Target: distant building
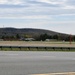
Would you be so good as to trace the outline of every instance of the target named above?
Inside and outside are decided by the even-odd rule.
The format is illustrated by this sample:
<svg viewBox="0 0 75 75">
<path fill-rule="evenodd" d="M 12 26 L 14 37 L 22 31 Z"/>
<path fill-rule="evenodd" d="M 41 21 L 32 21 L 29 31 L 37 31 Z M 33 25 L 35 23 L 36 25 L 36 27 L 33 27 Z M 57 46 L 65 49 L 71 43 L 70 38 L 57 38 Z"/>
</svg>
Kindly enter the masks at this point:
<svg viewBox="0 0 75 75">
<path fill-rule="evenodd" d="M 44 41 L 58 41 L 55 39 L 47 39 Z"/>
<path fill-rule="evenodd" d="M 20 41 L 24 41 L 26 39 L 21 37 L 20 40 Z"/>
<path fill-rule="evenodd" d="M 46 39 L 45 41 L 50 41 L 50 39 Z"/>
<path fill-rule="evenodd" d="M 25 38 L 25 41 L 34 41 L 36 39 L 32 38 Z"/>
</svg>

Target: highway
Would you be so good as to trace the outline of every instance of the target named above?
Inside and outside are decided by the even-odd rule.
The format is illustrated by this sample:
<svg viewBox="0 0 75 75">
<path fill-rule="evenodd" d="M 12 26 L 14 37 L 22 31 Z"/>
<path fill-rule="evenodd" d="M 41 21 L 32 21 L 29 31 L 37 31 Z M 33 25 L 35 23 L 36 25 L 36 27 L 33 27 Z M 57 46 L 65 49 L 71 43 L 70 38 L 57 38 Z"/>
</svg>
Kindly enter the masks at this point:
<svg viewBox="0 0 75 75">
<path fill-rule="evenodd" d="M 75 52 L 50 52 L 42 51 L 44 52 L 40 51 L 39 52 L 37 51 L 0 51 L 0 75 L 26 75 L 39 74 L 50 73 L 65 72 L 75 72 Z"/>
</svg>

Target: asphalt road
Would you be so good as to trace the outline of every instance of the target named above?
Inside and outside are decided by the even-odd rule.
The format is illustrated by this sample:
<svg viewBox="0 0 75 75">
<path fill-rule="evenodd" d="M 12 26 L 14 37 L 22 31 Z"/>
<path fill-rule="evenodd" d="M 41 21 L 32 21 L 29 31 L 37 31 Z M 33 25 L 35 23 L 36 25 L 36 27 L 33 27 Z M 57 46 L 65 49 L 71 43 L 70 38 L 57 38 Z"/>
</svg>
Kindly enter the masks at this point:
<svg viewBox="0 0 75 75">
<path fill-rule="evenodd" d="M 29 75 L 34 74 L 47 73 L 62 72 L 70 72 L 68 71 L 73 72 L 75 72 L 75 52 L 40 52 L 42 51 L 38 52 L 34 51 L 35 52 L 31 51 L 33 52 L 15 51 L 0 51 L 0 75 Z"/>
</svg>

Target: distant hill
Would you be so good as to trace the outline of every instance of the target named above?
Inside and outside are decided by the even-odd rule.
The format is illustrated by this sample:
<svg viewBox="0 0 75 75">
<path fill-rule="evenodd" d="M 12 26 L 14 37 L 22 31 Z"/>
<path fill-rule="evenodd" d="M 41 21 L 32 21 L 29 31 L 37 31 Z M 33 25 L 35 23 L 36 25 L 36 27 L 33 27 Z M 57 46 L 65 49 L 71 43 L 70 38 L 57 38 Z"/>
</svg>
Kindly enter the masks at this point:
<svg viewBox="0 0 75 75">
<path fill-rule="evenodd" d="M 18 35 L 23 36 L 28 35 L 33 37 L 37 37 L 41 35 L 46 34 L 51 36 L 56 35 L 60 35 L 60 37 L 66 37 L 70 35 L 66 34 L 65 34 L 53 31 L 49 30 L 40 29 L 26 28 L 19 29 L 17 28 L 0 28 L 0 37 L 5 36 L 14 36 L 18 34 Z"/>
<path fill-rule="evenodd" d="M 45 34 L 45 33 L 49 35 L 54 35 L 58 34 L 65 35 L 69 35 L 67 34 L 59 33 L 57 32 L 48 30 L 40 29 L 27 28 L 18 29 L 16 28 L 0 28 L 0 35 L 10 35 L 21 34 L 19 35 L 25 34 L 29 34 L 37 36 L 38 35 Z"/>
</svg>

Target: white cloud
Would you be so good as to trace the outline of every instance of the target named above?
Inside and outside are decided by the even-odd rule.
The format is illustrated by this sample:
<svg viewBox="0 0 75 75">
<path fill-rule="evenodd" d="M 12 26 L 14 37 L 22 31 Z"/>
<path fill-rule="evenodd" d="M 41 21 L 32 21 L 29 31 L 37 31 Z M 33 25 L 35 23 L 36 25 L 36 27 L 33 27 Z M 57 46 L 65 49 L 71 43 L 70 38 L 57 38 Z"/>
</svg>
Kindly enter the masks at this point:
<svg viewBox="0 0 75 75">
<path fill-rule="evenodd" d="M 75 6 L 65 5 L 64 9 L 75 9 Z"/>
<path fill-rule="evenodd" d="M 9 0 L 0 0 L 0 4 L 6 4 L 8 1 Z"/>
<path fill-rule="evenodd" d="M 51 4 L 62 4 L 67 0 L 38 0 L 36 1 L 48 3 Z"/>
<path fill-rule="evenodd" d="M 66 2 L 68 5 L 75 6 L 75 0 L 67 0 Z"/>
<path fill-rule="evenodd" d="M 23 1 L 21 0 L 0 0 L 0 4 L 12 4 L 16 5 L 19 4 L 23 4 Z"/>
<path fill-rule="evenodd" d="M 20 14 L 22 15 L 18 14 L 13 14 L 15 15 L 9 14 L 3 14 L 5 15 L 0 15 L 0 19 L 4 19 L 2 18 L 7 19 L 31 19 L 29 20 L 36 19 L 47 19 L 45 20 L 50 19 L 52 18 L 46 15 L 31 15 L 30 16 L 28 15 L 29 16 L 25 15 Z"/>
</svg>

